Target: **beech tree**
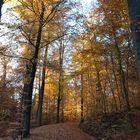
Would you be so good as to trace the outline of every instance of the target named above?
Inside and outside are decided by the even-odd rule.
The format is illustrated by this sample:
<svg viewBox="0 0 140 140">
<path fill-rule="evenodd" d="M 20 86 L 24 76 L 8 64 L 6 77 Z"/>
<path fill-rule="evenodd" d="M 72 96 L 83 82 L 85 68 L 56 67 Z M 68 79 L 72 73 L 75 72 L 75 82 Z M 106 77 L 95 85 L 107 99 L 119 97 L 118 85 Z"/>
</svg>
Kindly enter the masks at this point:
<svg viewBox="0 0 140 140">
<path fill-rule="evenodd" d="M 19 8 L 19 13 L 26 9 L 28 13 L 35 16 L 36 14 L 37 18 L 34 19 L 33 24 L 35 23 L 36 25 L 36 22 L 38 26 L 37 27 L 36 34 L 33 33 L 32 36 L 30 34 L 29 37 L 25 27 L 24 30 L 22 27 L 22 31 L 24 31 L 24 35 L 29 42 L 34 48 L 33 55 L 31 58 L 31 60 L 26 66 L 26 78 L 24 79 L 28 79 L 26 83 L 24 85 L 23 91 L 24 95 L 23 99 L 24 103 L 23 122 L 23 137 L 27 137 L 29 135 L 30 127 L 31 108 L 32 104 L 32 99 L 33 87 L 35 76 L 37 65 L 38 58 L 40 46 L 41 46 L 42 34 L 43 28 L 55 17 L 60 5 L 64 4 L 67 1 L 63 0 L 57 1 L 56 2 L 42 1 L 37 1 L 37 3 L 33 1 L 28 2 L 28 1 L 24 0 L 26 1 L 18 1 L 22 4 L 21 5 Z M 26 14 L 21 13 L 22 18 L 26 18 L 25 15 Z M 50 6 L 50 9 L 46 9 L 47 6 Z M 37 7 L 39 8 L 35 9 L 37 5 Z M 21 7 L 23 9 L 20 11 Z M 28 21 L 29 23 L 31 22 L 29 21 Z M 35 25 L 31 26 L 34 27 L 34 26 Z M 31 30 L 32 32 L 32 27 Z M 33 38 L 34 37 L 36 38 Z"/>
<path fill-rule="evenodd" d="M 64 73 L 63 64 L 64 66 L 63 62 L 64 64 L 64 49 L 65 51 L 64 41 L 62 40 L 60 40 L 59 53 L 59 85 L 58 89 L 59 87 L 58 92 L 57 107 L 57 123 L 61 122 L 60 121 L 60 110 L 62 112 L 61 115 L 61 120 L 63 120 L 63 109 L 62 105 L 64 90 L 63 92 Z"/>
<path fill-rule="evenodd" d="M 139 81 L 140 79 L 140 22 L 139 24 L 140 18 L 140 1 L 136 0 L 128 0 L 128 4 L 129 12 L 131 23 L 131 28 L 133 40 L 133 42 L 135 50 L 136 57 L 137 63 L 138 73 Z"/>
</svg>

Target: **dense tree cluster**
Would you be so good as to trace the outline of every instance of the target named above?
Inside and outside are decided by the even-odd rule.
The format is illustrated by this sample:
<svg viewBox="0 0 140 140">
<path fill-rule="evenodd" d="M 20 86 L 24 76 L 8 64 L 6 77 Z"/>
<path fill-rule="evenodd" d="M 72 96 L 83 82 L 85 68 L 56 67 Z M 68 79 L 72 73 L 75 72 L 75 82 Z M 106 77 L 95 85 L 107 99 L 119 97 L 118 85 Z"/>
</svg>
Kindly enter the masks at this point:
<svg viewBox="0 0 140 140">
<path fill-rule="evenodd" d="M 10 10 L 13 10 L 15 21 L 14 23 L 3 23 L 0 26 L 8 28 L 9 32 L 5 34 L 0 35 L 3 39 L 5 35 L 12 34 L 14 43 L 4 45 L 4 39 L 0 46 L 0 73 L 0 122 L 8 121 L 8 123 L 17 122 L 18 128 L 22 133 L 22 137 L 29 137 L 31 126 L 40 126 L 44 124 L 64 122 L 65 121 L 79 121 L 82 123 L 93 119 L 98 119 L 102 116 L 114 113 L 126 112 L 127 123 L 130 129 L 134 129 L 132 110 L 134 108 L 139 108 L 140 90 L 138 74 L 139 76 L 139 41 L 139 18 L 136 17 L 139 13 L 140 3 L 132 3 L 128 0 L 128 2 L 125 0 L 116 0 L 109 4 L 107 0 L 99 0 L 91 9 L 88 14 L 81 13 L 76 10 L 76 8 L 81 6 L 80 3 L 73 0 L 69 1 L 65 0 L 18 0 L 15 4 L 12 0 L 8 3 L 16 5 Z M 0 11 L 2 11 L 2 7 L 5 1 L 0 1 Z M 137 4 L 136 8 L 138 10 L 134 13 L 132 6 Z"/>
</svg>

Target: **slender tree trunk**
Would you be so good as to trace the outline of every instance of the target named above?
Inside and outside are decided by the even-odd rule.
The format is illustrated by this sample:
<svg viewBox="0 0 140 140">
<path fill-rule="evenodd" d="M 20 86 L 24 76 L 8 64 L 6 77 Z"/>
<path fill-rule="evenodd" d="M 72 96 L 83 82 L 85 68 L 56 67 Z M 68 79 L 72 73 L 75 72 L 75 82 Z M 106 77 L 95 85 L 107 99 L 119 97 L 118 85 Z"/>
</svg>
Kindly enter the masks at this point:
<svg viewBox="0 0 140 140">
<path fill-rule="evenodd" d="M 57 123 L 59 123 L 60 119 L 60 104 L 61 100 L 60 93 L 60 89 L 59 89 L 57 101 Z"/>
<path fill-rule="evenodd" d="M 99 94 L 101 98 L 100 97 L 98 101 L 99 103 L 99 109 L 101 105 L 102 110 L 101 108 L 102 112 L 106 112 L 106 102 L 105 98 L 106 98 L 102 90 L 102 85 L 101 84 L 99 70 L 97 66 L 96 60 L 94 60 L 94 63 L 96 71 L 96 90 Z M 96 43 L 97 41 L 96 40 L 96 36 L 94 33 L 94 37 L 93 39 Z M 90 44 L 91 43 L 90 47 L 92 48 L 90 49 L 93 49 L 92 40 L 91 40 Z M 93 59 L 95 57 L 93 51 L 92 53 Z M 97 103 L 96 104 L 98 107 Z"/>
<path fill-rule="evenodd" d="M 90 72 L 88 72 L 88 85 L 89 91 L 88 91 L 92 99 L 92 104 L 94 107 L 91 107 L 89 111 L 90 115 L 92 113 L 93 115 L 94 111 L 95 105 L 95 97 L 94 93 L 95 95 L 93 87 L 94 85 L 93 84 L 93 80 L 91 74 L 90 76 Z"/>
<path fill-rule="evenodd" d="M 43 63 L 42 78 L 42 82 L 41 87 L 39 93 L 38 109 L 37 116 L 37 125 L 38 127 L 41 126 L 42 116 L 42 109 L 43 103 L 44 91 L 45 85 L 46 71 L 46 62 L 47 56 L 48 48 L 47 46 L 45 51 Z"/>
<path fill-rule="evenodd" d="M 107 81 L 105 79 L 105 85 L 103 87 L 103 91 L 105 103 L 105 113 L 108 113 L 109 112 L 107 99 L 106 94 L 106 86 L 107 88 L 106 84 L 107 86 Z"/>
<path fill-rule="evenodd" d="M 24 105 L 23 118 L 23 131 L 22 135 L 24 138 L 29 136 L 30 132 L 30 121 L 31 115 L 32 99 L 33 87 L 35 76 L 37 64 L 38 55 L 39 51 L 39 49 L 41 42 L 42 31 L 43 27 L 43 23 L 44 11 L 45 10 L 43 7 L 42 12 L 40 18 L 38 31 L 36 43 L 35 49 L 32 62 L 29 63 L 31 64 L 27 64 L 26 76 L 28 76 L 25 78 L 29 79 L 27 83 L 24 84 L 23 93 L 24 98 L 23 96 L 23 98 L 24 102 L 23 100 Z"/>
<path fill-rule="evenodd" d="M 131 28 L 133 40 L 133 42 L 135 49 L 136 57 L 138 72 L 139 82 L 140 80 L 140 1 L 138 0 L 127 0 L 128 2 L 129 13 L 131 21 Z"/>
<path fill-rule="evenodd" d="M 38 97 L 39 99 L 39 95 L 41 88 L 41 67 L 39 67 L 38 76 Z M 37 107 L 36 116 L 36 123 L 37 121 L 38 113 L 38 109 Z"/>
<path fill-rule="evenodd" d="M 84 120 L 84 108 L 83 110 L 84 105 L 83 94 L 83 74 L 81 74 L 81 92 L 80 90 L 81 94 L 81 120 L 80 118 L 81 124 Z"/>
<path fill-rule="evenodd" d="M 106 112 L 106 105 L 105 100 L 105 96 L 102 90 L 102 85 L 101 84 L 99 71 L 97 67 L 96 62 L 95 62 L 96 76 L 96 86 L 97 94 L 98 92 L 100 97 L 99 102 L 99 107 L 100 109 L 101 106 L 101 110 L 99 109 L 99 110 L 103 113 L 104 112 Z"/>
<path fill-rule="evenodd" d="M 115 95 L 114 86 L 110 78 L 110 77 L 107 66 L 108 62 L 108 58 L 106 56 L 106 69 L 107 77 L 109 84 L 110 88 L 113 98 L 115 106 L 115 110 L 117 113 L 118 109 L 117 103 Z"/>
<path fill-rule="evenodd" d="M 123 91 L 122 96 L 124 100 L 125 109 L 129 111 L 130 111 L 130 107 L 129 100 L 128 92 L 126 86 L 126 80 L 124 71 L 122 65 L 121 55 L 119 47 L 117 41 L 116 36 L 114 33 L 114 38 L 116 53 L 119 67 L 120 79 L 120 80 L 122 88 L 122 93 Z"/>
<path fill-rule="evenodd" d="M 130 106 L 129 99 L 128 91 L 126 85 L 126 80 L 124 71 L 122 66 L 122 62 L 121 53 L 118 45 L 117 40 L 115 33 L 114 34 L 114 39 L 116 51 L 117 60 L 118 60 L 119 69 L 120 77 L 120 81 L 122 88 L 122 97 L 124 101 L 124 107 L 127 112 L 127 116 L 128 122 L 130 129 L 131 129 L 135 128 L 133 126 L 131 115 L 129 113 L 130 109 L 131 110 Z"/>
<path fill-rule="evenodd" d="M 64 49 L 64 45 L 62 41 L 60 42 L 59 55 L 59 69 L 60 67 L 59 71 L 60 69 L 59 74 L 59 89 L 58 93 L 57 106 L 57 123 L 61 122 L 60 121 L 60 108 L 62 112 L 63 110 L 61 104 L 62 99 L 63 95 L 63 63 Z"/>
<path fill-rule="evenodd" d="M 119 87 L 116 74 L 115 70 L 115 66 L 112 53 L 111 54 L 111 59 L 112 67 L 112 71 L 113 73 L 116 86 L 118 99 L 119 100 L 119 104 L 120 106 L 119 107 L 121 111 L 122 108 L 122 104 L 119 90 Z M 122 91 L 121 88 L 120 86 L 120 91 Z"/>
<path fill-rule="evenodd" d="M 4 0 L 0 0 L 0 20 L 1 22 L 2 12 L 2 7 L 4 3 Z"/>
<path fill-rule="evenodd" d="M 64 90 L 63 92 L 64 89 L 63 84 L 64 80 L 63 71 L 62 69 L 62 75 L 61 84 L 62 82 L 61 87 L 61 122 L 65 121 L 64 120 Z"/>
<path fill-rule="evenodd" d="M 7 90 L 6 81 L 7 74 L 6 76 L 7 72 L 7 63 L 5 59 L 4 57 L 3 71 L 2 80 L 2 88 L 1 86 L 2 90 L 0 93 L 0 111 L 4 112 L 3 111 L 5 112 L 5 106 L 4 108 L 3 104 L 5 101 L 5 97 L 7 96 L 6 93 L 7 95 L 6 88 Z"/>
</svg>

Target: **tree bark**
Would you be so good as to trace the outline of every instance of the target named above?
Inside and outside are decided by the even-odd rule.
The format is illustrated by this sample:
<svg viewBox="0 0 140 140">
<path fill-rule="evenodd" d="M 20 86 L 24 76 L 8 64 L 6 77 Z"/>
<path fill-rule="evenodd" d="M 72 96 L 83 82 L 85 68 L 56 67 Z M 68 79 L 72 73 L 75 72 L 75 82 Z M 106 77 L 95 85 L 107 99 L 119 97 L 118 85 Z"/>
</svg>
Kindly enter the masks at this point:
<svg viewBox="0 0 140 140">
<path fill-rule="evenodd" d="M 4 0 L 0 0 L 0 20 L 1 22 L 2 11 L 2 7 L 4 3 Z"/>
<path fill-rule="evenodd" d="M 102 90 L 102 87 L 101 83 L 99 70 L 97 66 L 96 62 L 93 63 L 95 63 L 96 75 L 96 91 L 99 95 L 99 111 L 103 112 L 101 113 L 106 113 L 106 105 L 105 96 Z M 100 108 L 101 106 L 101 110 Z"/>
<path fill-rule="evenodd" d="M 81 123 L 84 121 L 84 104 L 83 91 L 83 74 L 81 74 L 81 92 L 80 90 L 81 94 L 81 121 L 80 119 Z"/>
<path fill-rule="evenodd" d="M 117 96 L 118 96 L 120 111 L 122 108 L 122 104 L 119 90 L 119 87 L 116 74 L 115 69 L 115 64 L 114 59 L 111 51 L 111 54 L 110 59 L 111 57 L 112 70 L 114 77 L 115 82 L 117 91 Z M 122 88 L 120 86 L 120 91 L 122 91 Z"/>
<path fill-rule="evenodd" d="M 24 104 L 23 103 L 24 108 L 23 115 L 23 129 L 22 136 L 25 138 L 29 136 L 30 132 L 30 123 L 31 111 L 32 101 L 33 87 L 35 76 L 37 64 L 38 55 L 39 51 L 40 43 L 41 45 L 41 39 L 43 26 L 44 10 L 45 10 L 43 7 L 40 17 L 38 32 L 37 36 L 35 49 L 32 62 L 29 63 L 31 64 L 27 64 L 27 68 L 26 73 L 28 79 L 29 79 L 28 83 L 25 83 L 24 86 L 23 91 L 24 95 L 23 100 L 24 100 L 23 102 Z"/>
<path fill-rule="evenodd" d="M 114 34 L 114 41 L 115 45 L 116 53 L 117 58 L 119 67 L 120 78 L 120 82 L 122 87 L 122 97 L 124 100 L 125 109 L 129 111 L 130 111 L 130 107 L 129 98 L 128 91 L 126 87 L 126 80 L 124 71 L 122 65 L 122 61 L 121 54 L 118 44 L 117 39 L 115 33 Z"/>
<path fill-rule="evenodd" d="M 109 84 L 110 89 L 113 97 L 115 108 L 116 113 L 118 110 L 117 101 L 115 95 L 114 86 L 110 77 L 110 73 L 109 75 L 107 64 L 108 64 L 108 58 L 106 56 L 105 60 L 106 58 L 106 69 L 107 77 Z M 114 106 L 113 107 L 114 109 Z"/>
<path fill-rule="evenodd" d="M 131 21 L 131 28 L 133 40 L 134 48 L 135 48 L 135 52 L 137 64 L 139 81 L 140 81 L 140 0 L 128 0 L 128 5 L 129 13 Z"/>
<path fill-rule="evenodd" d="M 46 62 L 47 56 L 48 48 L 47 46 L 45 51 L 43 63 L 42 78 L 42 82 L 41 87 L 39 93 L 38 109 L 37 114 L 37 125 L 38 127 L 41 126 L 42 118 L 42 108 L 43 104 L 44 90 L 45 86 L 46 72 Z"/>
<path fill-rule="evenodd" d="M 128 113 L 132 110 L 131 109 L 129 101 L 129 97 L 128 92 L 126 85 L 126 79 L 124 71 L 122 65 L 122 61 L 121 54 L 118 44 L 115 32 L 114 33 L 114 41 L 115 45 L 116 53 L 117 58 L 119 67 L 120 81 L 122 88 L 122 97 L 124 101 L 124 109 L 126 110 L 127 114 L 128 123 L 131 130 L 132 129 L 134 128 L 133 125 L 132 121 L 131 114 Z"/>
<path fill-rule="evenodd" d="M 59 66 L 60 70 L 59 75 L 59 89 L 58 93 L 57 106 L 57 123 L 61 122 L 60 121 L 60 107 L 62 112 L 63 110 L 63 109 L 61 105 L 61 103 L 63 95 L 63 79 L 64 81 L 63 76 L 63 63 L 64 49 L 64 45 L 62 41 L 61 40 L 59 51 Z"/>
</svg>

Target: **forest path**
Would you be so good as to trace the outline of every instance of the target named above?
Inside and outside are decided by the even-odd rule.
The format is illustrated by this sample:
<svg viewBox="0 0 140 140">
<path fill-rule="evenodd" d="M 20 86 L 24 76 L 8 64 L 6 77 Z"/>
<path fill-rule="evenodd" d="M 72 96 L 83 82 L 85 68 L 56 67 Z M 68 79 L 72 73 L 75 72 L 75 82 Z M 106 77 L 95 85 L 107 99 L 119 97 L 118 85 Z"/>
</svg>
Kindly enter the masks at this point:
<svg viewBox="0 0 140 140">
<path fill-rule="evenodd" d="M 43 126 L 31 130 L 31 134 L 30 138 L 26 139 L 27 140 L 95 140 L 94 138 L 85 133 L 81 130 L 78 127 L 78 123 L 59 123 L 61 124 L 56 124 Z"/>
</svg>

